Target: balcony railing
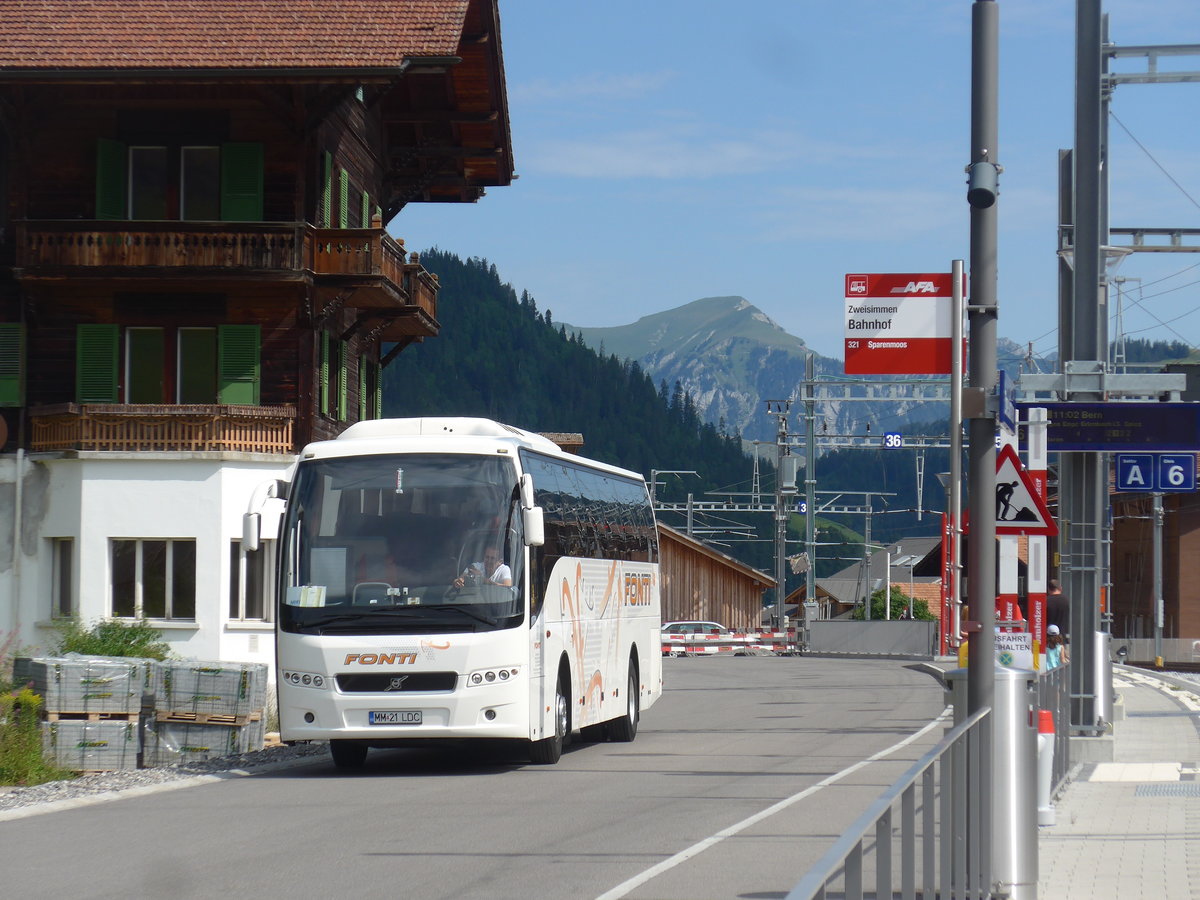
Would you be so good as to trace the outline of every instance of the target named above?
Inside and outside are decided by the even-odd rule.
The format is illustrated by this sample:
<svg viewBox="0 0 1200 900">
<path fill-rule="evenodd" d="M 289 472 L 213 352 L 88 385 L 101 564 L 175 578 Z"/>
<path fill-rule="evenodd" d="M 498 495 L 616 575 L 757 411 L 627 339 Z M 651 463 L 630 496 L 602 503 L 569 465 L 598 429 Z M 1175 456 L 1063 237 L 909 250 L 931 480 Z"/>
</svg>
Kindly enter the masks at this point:
<svg viewBox="0 0 1200 900">
<path fill-rule="evenodd" d="M 384 310 L 414 305 L 436 319 L 437 281 L 416 262 L 407 260 L 404 245 L 381 228 L 329 229 L 302 223 L 132 222 L 128 221 L 26 221 L 17 222 L 13 264 L 26 277 L 61 277 L 63 270 L 93 270 L 94 274 L 152 274 L 169 277 L 171 269 L 251 270 L 261 273 L 299 273 L 335 287 L 347 281 L 367 290 L 354 298 L 361 307 Z"/>
<path fill-rule="evenodd" d="M 21 221 L 17 223 L 16 267 L 23 270 L 108 267 L 117 268 L 229 268 L 271 270 L 297 270 L 302 268 L 306 226 L 301 223 L 244 223 L 89 221 Z"/>
<path fill-rule="evenodd" d="M 95 451 L 211 451 L 286 454 L 295 453 L 293 436 L 296 411 L 293 407 L 264 407 L 233 405 L 81 404 L 70 403 L 33 408 L 30 415 L 32 434 L 30 447 L 32 451 L 74 450 Z"/>
</svg>

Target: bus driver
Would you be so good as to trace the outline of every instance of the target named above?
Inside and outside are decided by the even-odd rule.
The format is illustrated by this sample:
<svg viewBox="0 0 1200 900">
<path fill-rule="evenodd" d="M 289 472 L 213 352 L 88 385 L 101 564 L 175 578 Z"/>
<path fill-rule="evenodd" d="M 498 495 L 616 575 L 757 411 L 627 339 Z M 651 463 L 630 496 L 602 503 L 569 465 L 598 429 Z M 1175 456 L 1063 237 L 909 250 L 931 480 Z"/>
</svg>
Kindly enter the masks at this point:
<svg viewBox="0 0 1200 900">
<path fill-rule="evenodd" d="M 454 587 L 461 588 L 470 580 L 474 583 L 480 583 L 508 587 L 512 586 L 512 576 L 510 567 L 502 561 L 499 551 L 493 545 L 485 548 L 483 561 L 472 563 L 453 583 Z"/>
</svg>

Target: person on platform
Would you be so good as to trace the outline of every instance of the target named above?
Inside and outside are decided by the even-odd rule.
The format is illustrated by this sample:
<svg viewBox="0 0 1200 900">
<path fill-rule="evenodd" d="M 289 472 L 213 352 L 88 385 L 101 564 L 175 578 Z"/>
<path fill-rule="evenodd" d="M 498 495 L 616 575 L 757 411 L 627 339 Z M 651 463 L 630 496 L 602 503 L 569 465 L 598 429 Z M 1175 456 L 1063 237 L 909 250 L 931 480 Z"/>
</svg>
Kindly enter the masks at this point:
<svg viewBox="0 0 1200 900">
<path fill-rule="evenodd" d="M 1068 598 L 1063 594 L 1061 586 L 1057 579 L 1051 579 L 1048 584 L 1048 588 L 1046 604 L 1046 619 L 1047 625 L 1057 626 L 1061 635 L 1068 634 L 1070 606 Z"/>
</svg>

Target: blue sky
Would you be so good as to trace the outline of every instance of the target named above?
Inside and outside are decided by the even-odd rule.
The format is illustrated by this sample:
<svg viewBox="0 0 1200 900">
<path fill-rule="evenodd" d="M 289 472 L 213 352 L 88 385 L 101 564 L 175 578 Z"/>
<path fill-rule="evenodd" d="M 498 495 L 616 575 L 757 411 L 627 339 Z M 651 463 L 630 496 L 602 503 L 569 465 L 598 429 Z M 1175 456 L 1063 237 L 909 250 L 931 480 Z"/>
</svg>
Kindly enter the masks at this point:
<svg viewBox="0 0 1200 900">
<path fill-rule="evenodd" d="M 842 357 L 844 273 L 948 271 L 952 258 L 970 259 L 964 166 L 969 161 L 971 0 L 608 0 L 604 4 L 557 0 L 499 0 L 517 179 L 510 187 L 493 189 L 476 205 L 412 204 L 390 226 L 412 248 L 433 247 L 490 260 L 518 291 L 525 289 L 558 320 L 581 326 L 617 326 L 706 296 L 741 295 L 823 355 Z M 998 0 L 1001 22 L 999 332 L 1042 355 L 1056 350 L 1057 152 L 1073 142 L 1075 0 Z M 1112 226 L 1200 227 L 1200 84 L 1119 86 L 1114 94 L 1110 165 Z M 1200 254 L 1142 254 L 1121 262 L 1126 330 L 1131 337 L 1200 342 Z M 1111 40 L 1118 45 L 1200 44 L 1200 4 L 1193 0 L 1106 0 Z M 1200 59 L 1187 56 L 1162 67 L 1200 71 Z M 1146 65 L 1117 61 L 1118 72 Z"/>
</svg>

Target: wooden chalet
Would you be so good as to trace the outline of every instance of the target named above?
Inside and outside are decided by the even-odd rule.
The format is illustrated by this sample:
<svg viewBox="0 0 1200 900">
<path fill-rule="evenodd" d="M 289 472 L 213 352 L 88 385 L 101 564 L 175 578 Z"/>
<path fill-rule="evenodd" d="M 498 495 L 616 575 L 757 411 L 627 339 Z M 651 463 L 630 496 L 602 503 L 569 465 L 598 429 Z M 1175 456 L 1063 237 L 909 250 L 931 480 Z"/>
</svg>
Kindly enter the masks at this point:
<svg viewBox="0 0 1200 900">
<path fill-rule="evenodd" d="M 12 626 L 24 646 L 43 643 L 42 627 L 55 616 L 148 617 L 176 650 L 187 655 L 266 661 L 273 655 L 270 607 L 273 540 L 256 556 L 238 553 L 239 524 L 254 486 L 283 475 L 304 443 L 333 437 L 355 421 L 381 416 L 381 371 L 406 346 L 438 335 L 438 281 L 387 227 L 409 203 L 470 203 L 514 178 L 497 0 L 202 0 L 5 0 L 0 5 L 0 496 L 16 497 L 16 539 L 0 550 L 0 630 Z"/>
<path fill-rule="evenodd" d="M 734 630 L 753 630 L 759 628 L 764 593 L 777 585 L 774 578 L 754 569 L 686 534 L 659 522 L 658 527 L 662 584 L 662 618 L 663 622 L 690 620 L 714 621 Z"/>
<path fill-rule="evenodd" d="M 332 437 L 353 421 L 379 415 L 380 368 L 406 345 L 438 334 L 436 279 L 384 227 L 410 202 L 471 202 L 514 177 L 495 0 L 437 0 L 384 4 L 344 0 L 8 0 L 0 6 L 0 264 L 0 395 L 10 443 L 31 450 L 235 450 L 289 453 L 310 440 Z"/>
</svg>

